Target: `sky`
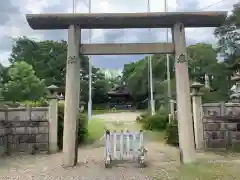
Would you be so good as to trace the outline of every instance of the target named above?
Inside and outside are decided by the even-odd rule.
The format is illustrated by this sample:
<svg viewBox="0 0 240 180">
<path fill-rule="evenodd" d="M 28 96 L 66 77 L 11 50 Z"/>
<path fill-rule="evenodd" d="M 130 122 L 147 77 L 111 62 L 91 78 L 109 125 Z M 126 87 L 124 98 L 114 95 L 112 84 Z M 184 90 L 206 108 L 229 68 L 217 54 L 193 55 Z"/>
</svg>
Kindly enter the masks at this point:
<svg viewBox="0 0 240 180">
<path fill-rule="evenodd" d="M 8 59 L 11 52 L 12 44 L 12 39 L 17 37 L 24 36 L 38 41 L 45 40 L 67 40 L 67 30 L 32 30 L 26 21 L 25 14 L 50 13 L 72 13 L 72 0 L 2 0 L 0 8 L 0 62 L 4 65 L 9 65 Z M 97 29 L 92 31 L 91 43 L 130 43 L 153 42 L 166 42 L 166 29 L 154 29 L 150 31 L 147 29 L 125 29 L 105 30 Z M 168 12 L 179 11 L 231 11 L 233 4 L 237 3 L 238 0 L 167 0 Z M 147 12 L 147 0 L 92 0 L 92 6 L 91 11 L 94 13 L 122 13 Z M 124 64 L 138 60 L 144 57 L 144 55 L 128 55 L 116 56 L 113 55 L 109 56 L 91 56 L 91 61 L 95 67 L 110 69 L 123 69 Z M 214 28 L 186 28 L 186 35 L 187 45 L 189 45 L 201 42 L 216 44 L 216 40 L 213 35 Z M 150 12 L 164 12 L 164 0 L 150 0 Z M 88 13 L 88 0 L 77 0 L 76 11 L 78 13 Z M 89 43 L 89 30 L 82 30 L 82 43 Z M 169 39 L 171 39 L 171 35 L 169 32 Z"/>
</svg>

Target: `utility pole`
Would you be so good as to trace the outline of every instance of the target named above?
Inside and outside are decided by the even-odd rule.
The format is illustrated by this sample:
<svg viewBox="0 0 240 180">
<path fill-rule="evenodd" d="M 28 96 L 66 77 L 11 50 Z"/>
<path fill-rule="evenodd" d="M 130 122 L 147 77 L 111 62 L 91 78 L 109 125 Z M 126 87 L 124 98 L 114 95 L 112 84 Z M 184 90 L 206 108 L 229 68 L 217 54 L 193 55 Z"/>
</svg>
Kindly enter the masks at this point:
<svg viewBox="0 0 240 180">
<path fill-rule="evenodd" d="M 92 71 L 91 56 L 89 56 L 89 76 L 88 74 L 89 82 L 89 93 L 88 108 L 88 120 L 91 120 L 92 114 Z M 76 0 L 73 0 L 73 13 L 76 13 Z M 91 0 L 89 0 L 88 3 L 88 12 L 91 13 Z M 92 32 L 90 28 L 89 31 L 89 45 L 91 42 Z"/>
<path fill-rule="evenodd" d="M 169 54 L 166 54 L 167 64 L 167 80 L 168 84 L 167 82 L 168 86 L 168 97 L 170 112 L 173 119 L 174 117 L 174 102 L 172 98 L 171 89 L 171 84 L 170 69 L 170 63 Z M 166 38 L 167 44 L 169 40 L 168 35 L 168 27 L 166 30 Z M 167 12 L 168 11 L 167 6 L 167 0 L 164 0 L 165 6 L 165 12 Z"/>
<path fill-rule="evenodd" d="M 147 77 L 148 77 L 147 84 L 148 98 L 148 102 L 147 100 L 148 106 L 148 110 L 152 111 L 151 110 L 151 105 L 149 97 L 151 96 L 150 93 L 150 68 L 149 57 L 147 57 L 147 65 L 148 69 L 147 74 L 148 72 Z"/>
<path fill-rule="evenodd" d="M 91 57 L 89 54 L 88 58 L 89 56 L 89 94 L 88 109 L 88 120 L 91 120 L 92 116 L 92 66 L 91 61 Z M 89 30 L 89 45 L 91 42 L 92 35 L 92 31 L 90 28 Z M 91 0 L 89 0 L 88 5 L 88 12 L 91 13 Z"/>
<path fill-rule="evenodd" d="M 155 115 L 155 109 L 153 95 L 153 84 L 152 69 L 152 56 L 149 56 L 149 68 L 150 72 L 149 70 L 150 76 L 150 95 L 151 109 L 151 115 Z"/>
<path fill-rule="evenodd" d="M 149 78 L 150 84 L 149 82 L 150 86 L 150 101 L 151 111 L 151 115 L 155 115 L 155 109 L 153 95 L 153 85 L 152 70 L 152 55 L 148 56 L 149 74 Z M 148 12 L 150 12 L 150 0 L 148 0 Z M 149 34 L 151 34 L 151 30 L 149 27 L 148 31 L 149 29 Z"/>
<path fill-rule="evenodd" d="M 74 14 L 76 11 L 76 0 L 73 0 L 72 5 L 73 5 L 72 10 Z"/>
</svg>

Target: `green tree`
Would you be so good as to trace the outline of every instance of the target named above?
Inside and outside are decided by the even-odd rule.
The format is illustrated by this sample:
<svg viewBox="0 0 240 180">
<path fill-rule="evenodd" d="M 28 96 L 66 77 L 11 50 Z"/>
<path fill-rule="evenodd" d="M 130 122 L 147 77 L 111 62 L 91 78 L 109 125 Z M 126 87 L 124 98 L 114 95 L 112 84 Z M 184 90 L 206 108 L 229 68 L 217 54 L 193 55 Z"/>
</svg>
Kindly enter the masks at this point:
<svg viewBox="0 0 240 180">
<path fill-rule="evenodd" d="M 187 52 L 189 57 L 190 57 L 188 63 L 189 61 L 189 69 L 190 79 L 195 79 L 200 82 L 203 83 L 204 83 L 204 76 L 207 72 L 208 75 L 212 75 L 213 71 L 212 70 L 218 65 L 217 58 L 216 60 L 217 55 L 216 51 L 213 49 L 211 44 L 199 43 L 195 44 L 197 45 L 192 45 L 187 48 Z"/>
<path fill-rule="evenodd" d="M 123 74 L 123 81 L 125 81 L 128 88 L 132 95 L 135 100 L 138 100 L 142 98 L 142 96 L 146 95 L 147 94 L 148 84 L 148 74 L 147 61 L 145 58 L 134 63 L 130 63 L 129 65 L 125 65 L 124 67 Z"/>
<path fill-rule="evenodd" d="M 4 80 L 5 72 L 5 68 L 0 62 L 0 100 L 2 100 L 3 96 L 3 88 Z"/>
<path fill-rule="evenodd" d="M 65 76 L 67 52 L 67 41 L 54 42 L 56 41 L 41 41 L 39 42 L 23 37 L 14 40 L 14 44 L 12 50 L 11 56 L 9 60 L 12 63 L 18 62 L 23 60 L 32 66 L 35 71 L 37 77 L 44 79 L 47 86 L 54 84 L 54 85 L 61 86 L 65 83 Z"/>
<path fill-rule="evenodd" d="M 26 37 L 22 37 L 14 40 L 14 44 L 12 50 L 11 56 L 8 60 L 12 63 L 23 60 L 32 66 L 36 73 L 39 78 L 44 79 L 47 86 L 54 84 L 58 86 L 64 86 L 65 82 L 66 67 L 67 53 L 67 42 L 62 40 L 63 41 L 40 41 L 40 42 L 29 39 Z M 82 77 L 88 75 L 89 69 L 89 61 L 87 56 L 80 55 L 81 61 L 81 71 Z M 95 74 L 99 70 L 93 66 L 92 73 Z"/>
<path fill-rule="evenodd" d="M 109 81 L 98 79 L 100 80 L 96 80 L 93 86 L 94 90 L 93 88 L 93 99 L 92 99 L 95 104 L 102 104 L 107 102 L 108 98 L 107 93 L 110 89 L 108 82 Z"/>
<path fill-rule="evenodd" d="M 222 54 L 224 56 L 225 60 L 226 63 L 230 65 L 236 63 L 234 62 L 239 61 L 240 51 L 240 42 L 239 44 L 240 36 L 240 3 L 236 3 L 238 4 L 233 5 L 233 9 L 231 14 L 226 18 L 225 23 L 221 26 L 215 29 L 214 35 L 215 35 L 218 40 L 218 52 Z"/>
<path fill-rule="evenodd" d="M 145 99 L 148 95 L 149 89 L 149 83 L 148 78 L 149 78 L 148 74 L 149 70 L 148 59 L 150 57 L 145 57 L 145 58 L 134 63 L 130 63 L 125 65 L 124 67 L 123 74 L 123 78 L 126 82 L 130 91 L 135 99 L 137 100 L 141 100 Z M 164 55 L 154 55 L 150 58 L 152 58 L 152 63 L 153 81 L 153 85 L 155 93 L 159 98 L 163 98 L 158 96 L 159 86 L 159 84 L 167 78 L 166 65 L 166 56 Z M 174 70 L 173 66 L 174 66 L 173 60 L 174 60 L 173 56 L 170 56 L 170 74 L 172 79 L 174 76 Z M 167 93 L 166 96 L 167 98 Z"/>
<path fill-rule="evenodd" d="M 195 45 L 192 45 L 187 48 L 190 83 L 196 80 L 204 84 L 205 83 L 204 76 L 207 73 L 211 79 L 211 86 L 212 90 L 205 93 L 204 98 L 204 102 L 211 102 L 225 100 L 228 98 L 228 85 L 229 80 L 227 78 L 229 74 L 228 70 L 224 63 L 218 62 L 217 57 L 217 53 L 215 49 L 213 49 L 211 44 L 199 43 Z M 137 100 L 142 100 L 148 96 L 148 61 L 146 56 L 145 58 L 134 63 L 125 64 L 123 72 L 123 77 L 127 84 L 133 96 Z M 168 101 L 168 96 L 166 64 L 166 55 L 153 55 L 152 58 L 153 80 L 153 84 L 155 95 L 155 99 L 157 104 L 166 104 Z M 170 66 L 171 86 L 172 94 L 173 98 L 176 98 L 175 82 L 174 61 L 174 56 L 170 56 Z"/>
<path fill-rule="evenodd" d="M 38 78 L 45 80 L 46 87 L 53 84 L 60 87 L 64 87 L 65 85 L 66 64 L 67 54 L 67 41 L 40 41 L 40 42 L 29 39 L 26 37 L 22 37 L 14 40 L 14 44 L 12 50 L 11 56 L 9 60 L 12 64 L 23 60 L 32 66 Z M 80 84 L 82 90 L 81 95 L 82 100 L 86 102 L 88 101 L 88 82 L 89 64 L 89 60 L 87 56 L 80 55 L 81 63 L 81 72 L 79 72 L 81 75 L 81 86 Z M 104 75 L 100 72 L 98 68 L 92 67 L 92 78 L 94 83 L 97 80 L 104 80 Z M 95 92 L 99 88 L 93 88 Z"/>
<path fill-rule="evenodd" d="M 209 76 L 210 80 L 211 90 L 210 92 L 206 90 L 203 97 L 203 101 L 206 102 L 210 102 L 226 100 L 228 99 L 228 92 L 229 84 L 230 82 L 228 78 L 229 74 L 229 71 L 224 63 L 217 60 L 217 50 L 213 49 L 211 44 L 199 43 L 195 44 L 197 45 L 192 45 L 187 48 L 189 58 L 189 71 L 190 79 L 195 80 L 203 84 L 205 83 L 204 75 L 206 74 Z"/>
<path fill-rule="evenodd" d="M 218 39 L 218 43 L 217 52 L 223 56 L 224 58 L 224 62 L 227 67 L 232 67 L 228 69 L 228 81 L 226 85 L 224 86 L 228 88 L 228 92 L 233 82 L 230 81 L 230 77 L 233 73 L 235 70 L 239 68 L 240 54 L 240 7 L 240 3 L 239 2 L 233 5 L 233 9 L 229 16 L 226 18 L 225 23 L 221 26 L 215 29 L 214 34 L 217 39 Z M 220 83 L 225 83 L 221 81 L 220 79 Z"/>
<path fill-rule="evenodd" d="M 18 61 L 11 65 L 8 72 L 9 80 L 5 85 L 4 83 L 4 97 L 8 100 L 15 101 L 32 100 L 36 100 L 43 96 L 45 91 L 45 88 L 44 81 L 39 79 L 35 74 L 34 70 L 33 70 L 32 66 L 23 61 Z"/>
</svg>

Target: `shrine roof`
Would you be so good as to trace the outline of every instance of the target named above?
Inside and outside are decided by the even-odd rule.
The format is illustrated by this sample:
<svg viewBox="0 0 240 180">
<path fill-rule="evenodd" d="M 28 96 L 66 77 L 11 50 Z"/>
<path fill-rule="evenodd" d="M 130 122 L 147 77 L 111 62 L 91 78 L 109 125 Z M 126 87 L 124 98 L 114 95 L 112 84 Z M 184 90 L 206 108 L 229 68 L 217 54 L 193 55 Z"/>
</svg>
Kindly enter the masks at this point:
<svg viewBox="0 0 240 180">
<path fill-rule="evenodd" d="M 130 93 L 127 87 L 125 86 L 119 86 L 112 89 L 112 90 L 107 93 L 107 94 L 112 95 L 129 95 Z"/>
<path fill-rule="evenodd" d="M 203 11 L 199 12 L 162 12 L 140 13 L 83 13 L 70 13 L 54 14 L 56 13 L 48 14 L 27 14 L 26 17 L 28 23 L 32 29 L 68 29 L 71 24 L 79 25 L 81 29 L 108 29 L 131 28 L 172 28 L 174 24 L 179 22 L 183 23 L 187 27 L 217 27 L 223 24 L 227 15 L 227 11 Z"/>
</svg>

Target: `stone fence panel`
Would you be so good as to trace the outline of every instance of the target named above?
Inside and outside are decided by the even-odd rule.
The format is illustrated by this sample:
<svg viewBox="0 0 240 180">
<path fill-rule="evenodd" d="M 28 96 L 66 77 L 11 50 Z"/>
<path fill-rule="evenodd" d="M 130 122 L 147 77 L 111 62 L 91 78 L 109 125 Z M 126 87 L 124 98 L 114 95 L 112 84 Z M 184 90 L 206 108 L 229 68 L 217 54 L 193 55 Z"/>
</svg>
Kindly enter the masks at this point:
<svg viewBox="0 0 240 180">
<path fill-rule="evenodd" d="M 48 107 L 36 107 L 32 108 L 28 107 L 22 107 L 20 108 L 1 108 L 0 111 L 0 155 L 6 153 L 22 152 L 35 153 L 41 151 L 49 151 L 49 132 L 48 111 Z"/>
<path fill-rule="evenodd" d="M 207 104 L 203 104 L 203 120 L 204 137 L 205 149 L 226 149 L 231 148 L 240 147 L 240 104 L 238 103 L 211 103 Z"/>
</svg>

